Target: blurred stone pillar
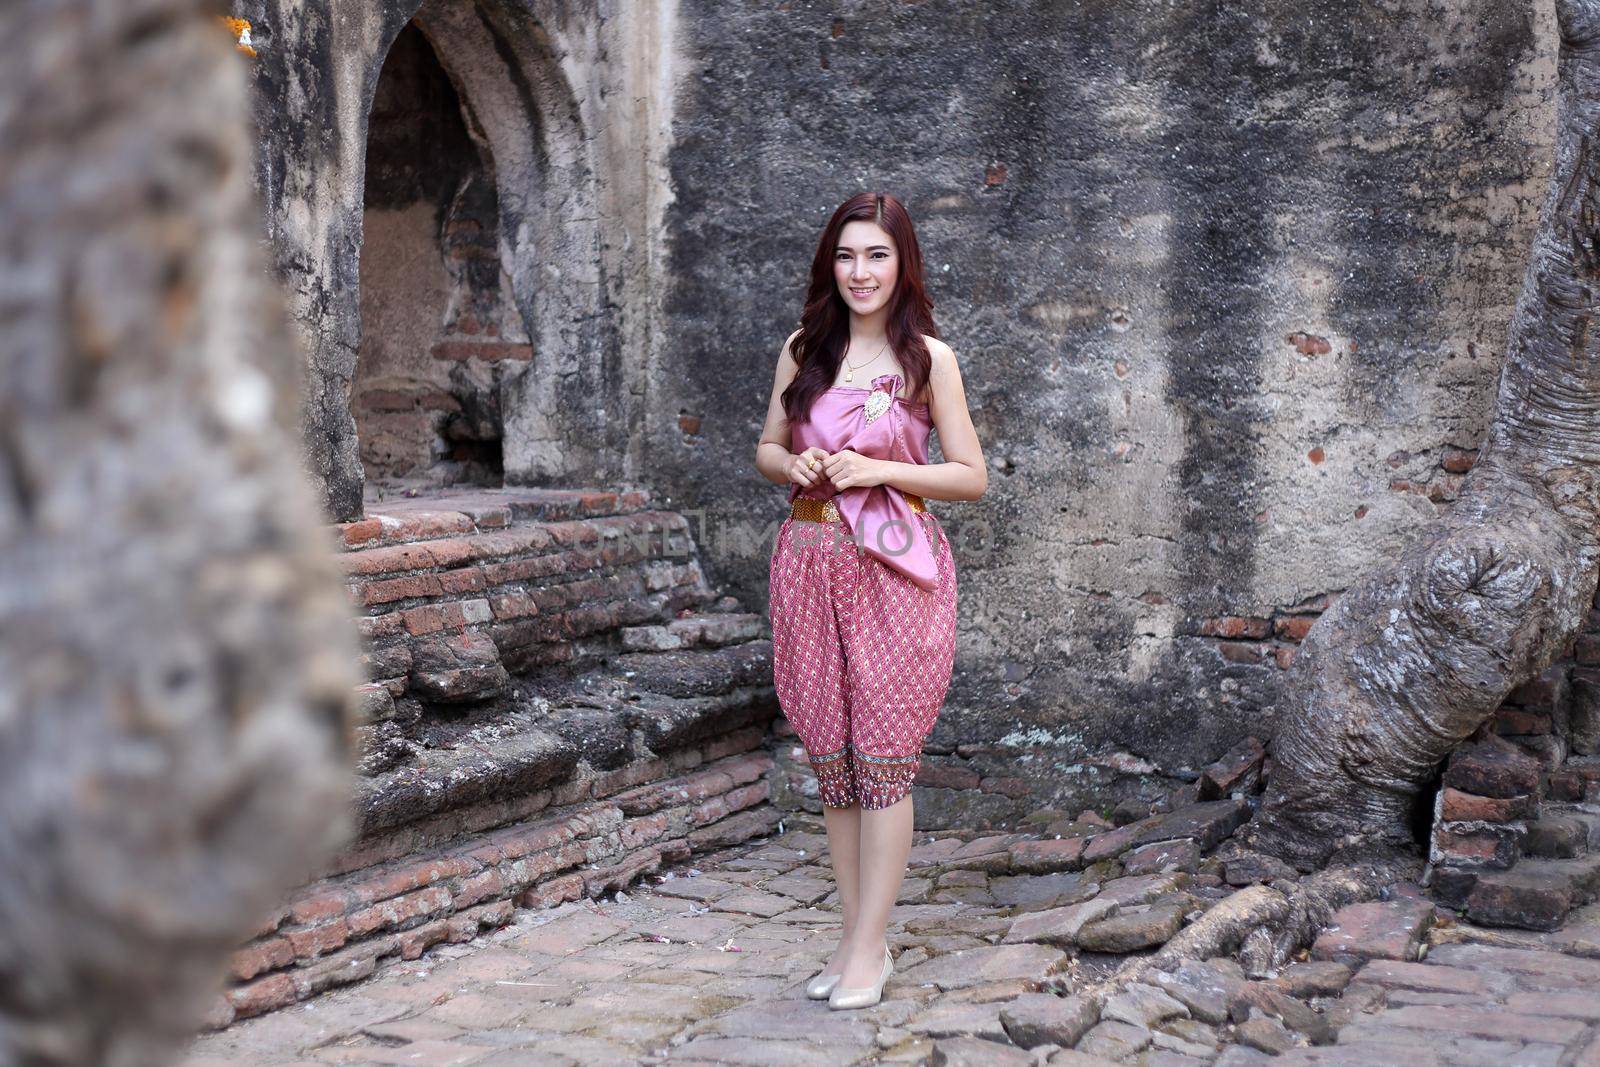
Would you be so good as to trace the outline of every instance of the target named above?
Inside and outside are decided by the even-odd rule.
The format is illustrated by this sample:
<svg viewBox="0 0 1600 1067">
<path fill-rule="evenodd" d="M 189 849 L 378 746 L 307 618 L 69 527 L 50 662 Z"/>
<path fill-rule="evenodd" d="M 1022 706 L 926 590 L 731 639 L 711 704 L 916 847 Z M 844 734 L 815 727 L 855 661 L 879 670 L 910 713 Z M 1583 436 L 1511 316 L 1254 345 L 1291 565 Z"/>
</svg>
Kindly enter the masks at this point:
<svg viewBox="0 0 1600 1067">
<path fill-rule="evenodd" d="M 0 6 L 0 661 L 0 1064 L 169 1064 L 220 988 L 225 957 L 285 893 L 349 835 L 348 782 L 357 640 L 299 460 L 297 357 L 260 252 L 243 63 L 215 7 L 192 0 L 41 0 Z"/>
</svg>

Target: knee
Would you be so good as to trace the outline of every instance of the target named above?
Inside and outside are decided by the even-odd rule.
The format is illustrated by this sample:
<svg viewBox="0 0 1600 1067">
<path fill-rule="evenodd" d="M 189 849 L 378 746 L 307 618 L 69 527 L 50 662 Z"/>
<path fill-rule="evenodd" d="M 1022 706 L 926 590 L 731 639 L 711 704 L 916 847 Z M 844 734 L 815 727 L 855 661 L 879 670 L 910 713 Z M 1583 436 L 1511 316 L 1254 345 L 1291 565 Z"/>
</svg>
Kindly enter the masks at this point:
<svg viewBox="0 0 1600 1067">
<path fill-rule="evenodd" d="M 908 796 L 920 765 L 920 754 L 900 756 L 881 756 L 857 751 L 853 759 L 857 793 L 863 810 L 878 810 L 892 806 Z"/>
</svg>

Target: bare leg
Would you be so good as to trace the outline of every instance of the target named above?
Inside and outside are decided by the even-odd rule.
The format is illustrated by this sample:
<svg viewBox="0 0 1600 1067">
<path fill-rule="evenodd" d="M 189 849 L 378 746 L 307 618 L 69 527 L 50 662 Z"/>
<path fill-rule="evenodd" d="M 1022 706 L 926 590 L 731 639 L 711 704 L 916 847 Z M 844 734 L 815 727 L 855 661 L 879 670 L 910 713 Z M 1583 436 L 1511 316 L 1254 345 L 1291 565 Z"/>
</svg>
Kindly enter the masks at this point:
<svg viewBox="0 0 1600 1067">
<path fill-rule="evenodd" d="M 840 987 L 854 989 L 875 985 L 882 971 L 887 925 L 891 909 L 900 891 L 912 845 L 914 811 L 910 793 L 888 808 L 862 811 L 860 837 L 860 904 Z"/>
<path fill-rule="evenodd" d="M 837 890 L 842 918 L 842 929 L 839 943 L 821 974 L 840 974 L 849 953 L 860 912 L 860 870 L 862 809 L 857 803 L 848 808 L 839 808 L 824 805 L 823 812 L 828 840 L 829 853 Z"/>
</svg>

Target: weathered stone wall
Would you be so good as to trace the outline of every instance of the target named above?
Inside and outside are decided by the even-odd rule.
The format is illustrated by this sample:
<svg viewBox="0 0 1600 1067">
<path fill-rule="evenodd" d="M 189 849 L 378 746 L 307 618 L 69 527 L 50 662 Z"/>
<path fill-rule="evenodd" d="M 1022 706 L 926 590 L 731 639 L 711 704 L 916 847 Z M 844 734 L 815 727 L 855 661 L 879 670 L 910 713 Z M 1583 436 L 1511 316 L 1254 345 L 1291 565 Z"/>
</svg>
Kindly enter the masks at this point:
<svg viewBox="0 0 1600 1067">
<path fill-rule="evenodd" d="M 530 350 L 511 362 L 499 354 L 452 350 L 479 387 L 488 381 L 499 402 L 505 479 L 510 483 L 571 486 L 615 483 L 637 465 L 643 441 L 637 432 L 654 301 L 646 278 L 668 189 L 660 179 L 671 94 L 657 87 L 668 75 L 674 9 L 649 1 L 624 5 L 608 0 L 571 4 L 542 0 L 387 0 L 375 1 L 241 0 L 233 13 L 250 21 L 257 55 L 252 67 L 260 137 L 257 180 L 266 203 L 268 235 L 307 348 L 306 435 L 309 463 L 331 518 L 354 519 L 362 512 L 363 477 L 351 400 L 363 330 L 360 288 L 368 117 L 390 47 L 409 23 L 422 32 L 461 101 L 468 131 L 494 181 L 499 213 L 498 256 Z"/>
<path fill-rule="evenodd" d="M 1271 735 L 1273 698 L 1298 639 L 1329 597 L 1380 561 L 1447 502 L 1481 435 L 1550 156 L 1555 38 L 1549 6 L 1462 0 L 1268 6 L 1063 3 L 729 6 L 691 0 L 680 9 L 683 80 L 676 105 L 668 301 L 650 410 L 651 476 L 679 509 L 706 508 L 710 528 L 777 521 L 782 493 L 750 469 L 779 344 L 796 322 L 814 238 L 830 210 L 862 187 L 896 191 L 918 220 L 938 322 L 962 360 L 970 406 L 992 470 L 988 495 L 978 503 L 933 505 L 956 540 L 962 604 L 956 682 L 934 738 L 934 753 L 965 761 L 961 781 L 1032 775 L 1075 794 L 1086 771 L 1069 757 L 1088 751 L 1127 769 L 1196 767 L 1246 734 Z M 767 540 L 745 544 L 702 540 L 714 576 L 751 603 L 764 602 Z"/>
<path fill-rule="evenodd" d="M 703 553 L 713 581 L 760 608 L 782 493 L 750 467 L 778 346 L 794 323 L 816 232 L 837 203 L 863 187 L 896 191 L 919 221 L 941 331 L 957 350 L 993 477 L 982 502 L 934 504 L 957 541 L 963 620 L 954 686 L 930 750 L 951 783 L 991 782 L 996 817 L 1022 804 L 1004 783 L 1019 774 L 1057 783 L 1064 804 L 1128 776 L 1195 768 L 1247 735 L 1269 736 L 1281 672 L 1318 611 L 1449 501 L 1479 442 L 1549 155 L 1555 36 L 1547 4 L 1406 0 L 1229 11 L 1149 3 L 921 3 L 838 9 L 806 0 L 769 4 L 394 0 L 371 4 L 252 0 L 236 12 L 253 20 L 270 236 L 311 350 L 307 441 L 334 518 L 359 514 L 362 485 L 349 397 L 361 339 L 360 253 L 367 110 L 392 41 L 413 18 L 457 91 L 498 200 L 500 263 L 527 341 L 516 359 L 463 358 L 485 424 L 501 432 L 508 483 L 647 487 L 665 507 L 704 514 Z"/>
</svg>

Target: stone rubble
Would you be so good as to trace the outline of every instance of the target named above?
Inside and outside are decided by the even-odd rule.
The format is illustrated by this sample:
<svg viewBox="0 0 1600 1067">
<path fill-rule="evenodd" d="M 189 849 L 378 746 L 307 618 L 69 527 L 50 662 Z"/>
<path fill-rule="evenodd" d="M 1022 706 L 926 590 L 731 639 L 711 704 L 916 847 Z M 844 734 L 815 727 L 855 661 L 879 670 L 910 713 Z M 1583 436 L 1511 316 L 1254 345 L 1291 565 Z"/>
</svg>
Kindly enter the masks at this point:
<svg viewBox="0 0 1600 1067">
<path fill-rule="evenodd" d="M 1229 838 L 1250 813 L 1247 797 L 1157 805 L 1130 821 L 1085 814 L 1044 822 L 1045 835 L 958 831 L 919 836 L 889 934 L 897 965 L 879 1006 L 840 1013 L 804 998 L 801 987 L 831 952 L 838 907 L 819 820 L 789 815 L 782 832 L 704 855 L 603 898 L 518 909 L 511 922 L 468 943 L 436 945 L 415 960 L 388 964 L 363 981 L 199 1037 L 184 1065 L 369 1063 L 446 1064 L 1016 1064 L 1252 1067 L 1257 1064 L 1543 1064 L 1600 1065 L 1600 910 L 1575 898 L 1558 931 L 1540 932 L 1483 927 L 1428 900 L 1407 882 L 1334 912 L 1311 944 L 1278 970 L 1247 968 L 1234 958 L 1186 959 L 1106 988 L 1117 967 L 1165 944 L 1233 894 L 1293 889 L 1297 874 Z"/>
</svg>

